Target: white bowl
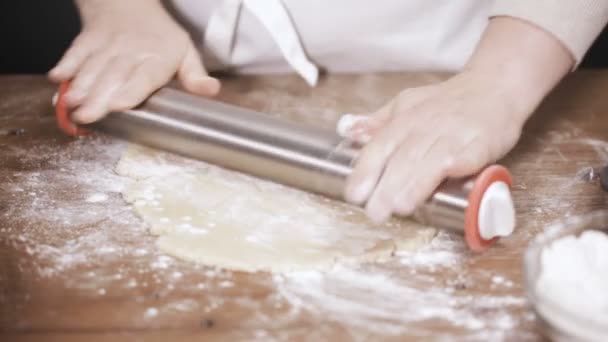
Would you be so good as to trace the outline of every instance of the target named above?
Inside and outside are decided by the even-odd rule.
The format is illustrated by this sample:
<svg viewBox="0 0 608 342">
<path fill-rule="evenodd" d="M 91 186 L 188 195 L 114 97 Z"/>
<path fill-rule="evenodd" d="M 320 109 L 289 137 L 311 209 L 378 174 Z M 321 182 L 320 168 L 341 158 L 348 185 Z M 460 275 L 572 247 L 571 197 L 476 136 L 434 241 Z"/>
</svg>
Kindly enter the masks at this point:
<svg viewBox="0 0 608 342">
<path fill-rule="evenodd" d="M 558 239 L 572 235 L 577 236 L 588 229 L 601 230 L 608 233 L 608 211 L 598 211 L 588 215 L 573 217 L 550 226 L 545 231 L 534 238 L 527 248 L 524 258 L 524 271 L 526 291 L 529 300 L 533 306 L 541 333 L 554 341 L 608 341 L 608 326 L 594 319 L 577 315 L 561 303 L 538 292 L 536 285 L 541 272 L 541 256 L 543 249 Z"/>
</svg>

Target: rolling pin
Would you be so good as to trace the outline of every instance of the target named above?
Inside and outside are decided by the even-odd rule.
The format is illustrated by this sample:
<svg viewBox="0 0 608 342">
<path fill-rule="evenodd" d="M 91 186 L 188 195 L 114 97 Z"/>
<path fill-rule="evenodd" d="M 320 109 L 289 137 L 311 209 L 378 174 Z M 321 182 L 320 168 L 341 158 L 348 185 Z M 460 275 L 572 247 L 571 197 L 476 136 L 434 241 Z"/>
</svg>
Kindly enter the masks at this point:
<svg viewBox="0 0 608 342">
<path fill-rule="evenodd" d="M 192 95 L 168 87 L 160 89 L 135 109 L 110 113 L 103 119 L 87 126 L 78 126 L 71 122 L 64 98 L 70 82 L 61 83 L 55 102 L 56 114 L 59 126 L 66 133 L 74 136 L 85 135 L 95 130 L 133 142 L 200 160 L 311 192 L 342 200 L 346 179 L 351 173 L 360 150 L 355 144 L 339 136 L 335 131 L 304 125 L 247 109 Z M 411 218 L 423 224 L 463 233 L 469 249 L 478 252 L 484 251 L 501 237 L 510 235 L 515 227 L 515 212 L 511 194 L 512 179 L 507 169 L 498 165 L 491 165 L 473 177 L 446 180 L 415 212 Z"/>
</svg>

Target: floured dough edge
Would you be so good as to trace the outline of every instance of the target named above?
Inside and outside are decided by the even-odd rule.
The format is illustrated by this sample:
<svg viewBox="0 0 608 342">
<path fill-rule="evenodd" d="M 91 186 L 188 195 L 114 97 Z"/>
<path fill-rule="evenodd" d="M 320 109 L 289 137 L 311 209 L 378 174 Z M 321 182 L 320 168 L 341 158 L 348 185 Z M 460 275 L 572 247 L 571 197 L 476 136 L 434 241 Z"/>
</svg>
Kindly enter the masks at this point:
<svg viewBox="0 0 608 342">
<path fill-rule="evenodd" d="M 324 262 L 304 265 L 292 265 L 276 264 L 254 265 L 248 263 L 244 260 L 234 259 L 230 260 L 210 254 L 205 255 L 172 243 L 171 233 L 150 223 L 142 212 L 133 206 L 135 212 L 150 229 L 151 233 L 158 236 L 157 245 L 162 251 L 168 254 L 187 261 L 238 271 L 251 272 L 263 271 L 280 272 L 285 272 L 307 270 L 329 270 L 338 264 L 383 263 L 392 260 L 395 254 L 402 251 L 413 251 L 429 243 L 436 235 L 436 229 L 415 224 L 418 227 L 415 234 L 408 238 L 393 238 L 380 241 L 360 255 L 336 254 Z M 129 158 L 137 158 L 139 154 L 151 154 L 155 155 L 159 153 L 149 149 L 135 145 L 130 145 L 123 154 L 116 167 L 117 173 L 130 179 L 133 184 L 146 181 L 147 177 L 142 177 L 129 169 Z M 128 193 L 129 186 L 122 193 L 123 198 L 132 205 L 136 202 L 135 198 Z M 234 172 L 237 176 L 257 180 L 257 178 Z M 169 166 L 178 168 L 180 166 Z"/>
</svg>

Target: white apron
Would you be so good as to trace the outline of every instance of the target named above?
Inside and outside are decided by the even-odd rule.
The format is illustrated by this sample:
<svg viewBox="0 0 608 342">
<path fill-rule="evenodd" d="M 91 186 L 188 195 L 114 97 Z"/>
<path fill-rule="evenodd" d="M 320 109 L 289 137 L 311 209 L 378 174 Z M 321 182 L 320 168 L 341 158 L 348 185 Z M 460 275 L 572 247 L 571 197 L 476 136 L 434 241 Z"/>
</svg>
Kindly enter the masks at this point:
<svg viewBox="0 0 608 342">
<path fill-rule="evenodd" d="M 410 71 L 453 71 L 462 68 L 473 51 L 487 23 L 493 0 L 236 0 L 171 0 L 171 5 L 178 19 L 188 28 L 202 52 L 205 65 L 209 70 L 229 70 L 241 73 L 297 72 L 311 85 L 316 85 L 319 69 L 335 72 Z"/>
</svg>

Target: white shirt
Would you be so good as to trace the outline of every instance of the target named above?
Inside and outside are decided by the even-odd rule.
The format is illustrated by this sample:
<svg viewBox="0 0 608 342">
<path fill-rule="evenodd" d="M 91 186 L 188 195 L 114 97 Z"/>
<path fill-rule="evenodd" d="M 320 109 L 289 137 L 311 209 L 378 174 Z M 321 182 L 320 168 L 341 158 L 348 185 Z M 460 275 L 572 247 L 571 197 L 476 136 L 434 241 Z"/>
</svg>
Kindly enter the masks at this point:
<svg viewBox="0 0 608 342">
<path fill-rule="evenodd" d="M 206 67 L 211 70 L 227 69 L 242 73 L 297 72 L 311 85 L 316 84 L 318 69 L 334 72 L 423 71 L 453 71 L 462 68 L 472 53 L 488 23 L 493 0 L 262 0 L 172 0 L 172 5 L 179 20 L 189 29 L 201 49 Z"/>
</svg>

